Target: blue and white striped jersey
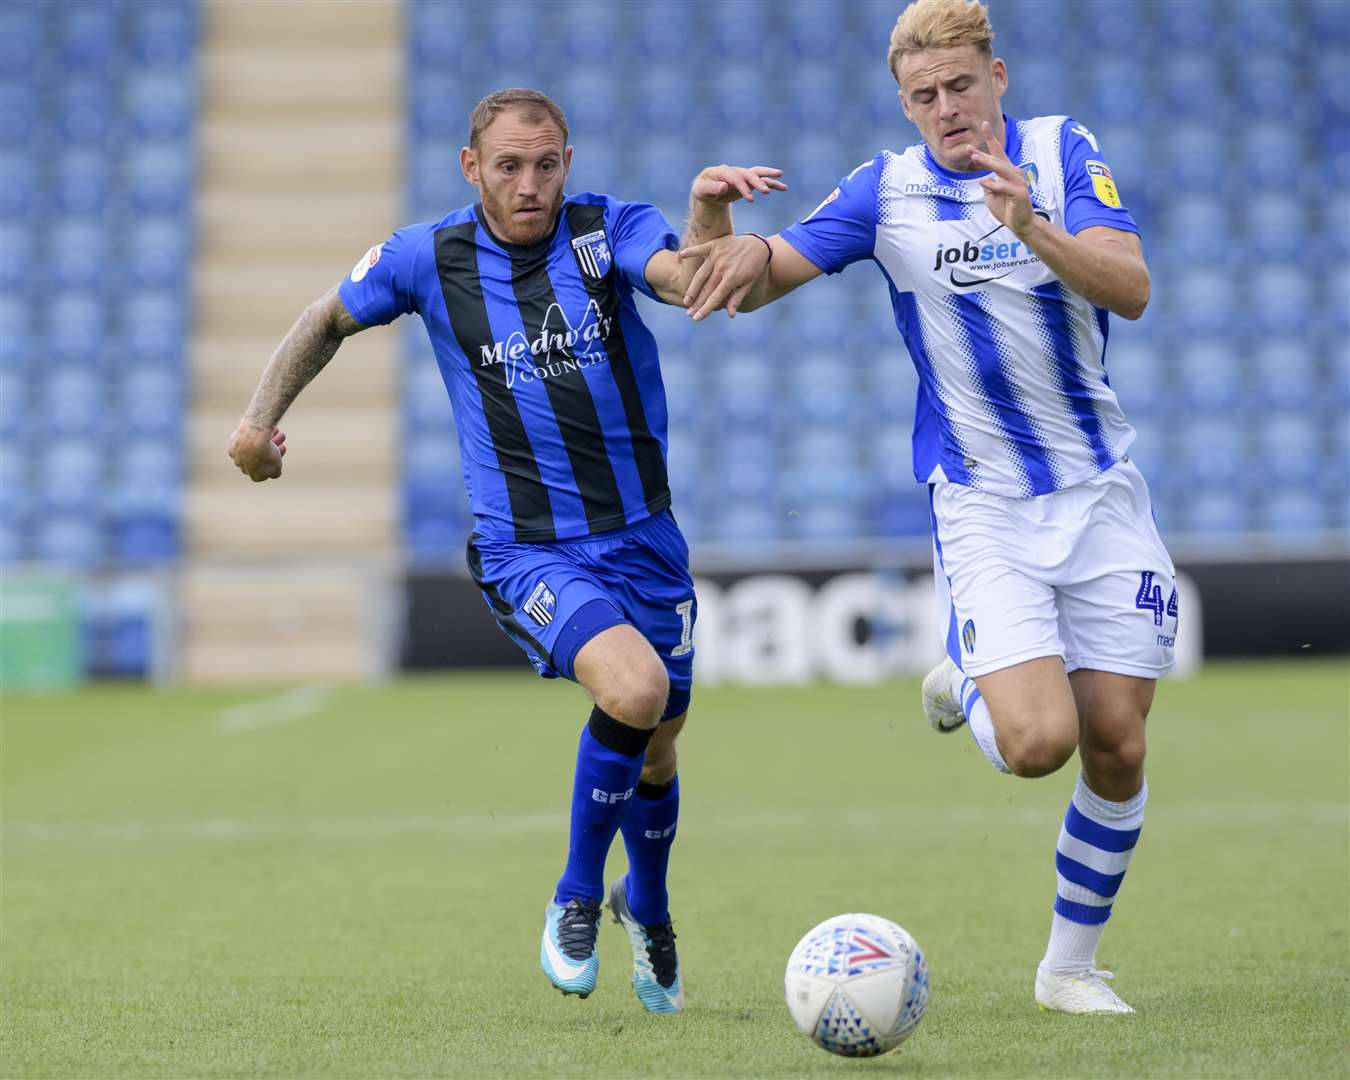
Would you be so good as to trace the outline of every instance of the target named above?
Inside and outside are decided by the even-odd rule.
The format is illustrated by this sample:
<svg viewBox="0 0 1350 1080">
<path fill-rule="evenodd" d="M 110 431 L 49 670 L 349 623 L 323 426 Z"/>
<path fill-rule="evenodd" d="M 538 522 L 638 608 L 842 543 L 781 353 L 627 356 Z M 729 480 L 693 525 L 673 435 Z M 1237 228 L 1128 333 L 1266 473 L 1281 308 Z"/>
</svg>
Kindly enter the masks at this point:
<svg viewBox="0 0 1350 1080">
<path fill-rule="evenodd" d="M 886 150 L 852 172 L 811 215 L 784 231 L 784 238 L 826 273 L 837 273 L 852 262 L 872 258 L 887 278 L 897 324 L 920 376 L 912 453 L 916 478 L 923 483 L 953 482 L 1003 495 L 1032 497 L 1082 482 L 1117 463 L 1134 437 L 1105 374 L 1108 313 L 1072 292 L 987 209 L 978 180 L 987 173 L 957 174 L 940 167 L 921 142 L 898 154 Z M 1094 136 L 1070 117 L 1054 116 L 1019 121 L 1006 118 L 1005 151 L 1028 177 L 1035 211 L 1073 234 L 1096 224 L 1138 233 L 1120 199 Z"/>
</svg>

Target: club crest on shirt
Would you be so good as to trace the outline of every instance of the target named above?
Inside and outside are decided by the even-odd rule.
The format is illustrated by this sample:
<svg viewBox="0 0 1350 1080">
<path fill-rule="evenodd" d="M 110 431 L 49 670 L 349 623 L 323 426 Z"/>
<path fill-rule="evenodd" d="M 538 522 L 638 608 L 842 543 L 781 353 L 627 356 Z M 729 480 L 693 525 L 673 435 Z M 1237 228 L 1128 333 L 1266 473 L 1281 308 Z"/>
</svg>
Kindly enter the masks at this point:
<svg viewBox="0 0 1350 1080">
<path fill-rule="evenodd" d="M 1092 181 L 1094 191 L 1098 200 L 1108 207 L 1120 209 L 1122 204 L 1110 170 L 1104 162 L 1089 159 L 1085 164 L 1085 168 Z"/>
<path fill-rule="evenodd" d="M 1018 170 L 1022 173 L 1026 182 L 1029 191 L 1034 191 L 1039 182 L 1039 173 L 1037 165 L 1033 162 L 1025 162 L 1017 166 Z"/>
<path fill-rule="evenodd" d="M 540 627 L 546 627 L 553 619 L 556 607 L 556 598 L 545 582 L 541 580 L 536 585 L 523 607 L 524 612 Z"/>
<path fill-rule="evenodd" d="M 357 262 L 350 275 L 350 279 L 354 284 L 362 281 L 369 271 L 380 259 L 383 243 L 372 246 L 364 256 Z"/>
<path fill-rule="evenodd" d="M 597 280 L 603 279 L 612 265 L 612 254 L 605 231 L 601 229 L 575 238 L 571 242 L 581 272 L 587 277 Z"/>
</svg>

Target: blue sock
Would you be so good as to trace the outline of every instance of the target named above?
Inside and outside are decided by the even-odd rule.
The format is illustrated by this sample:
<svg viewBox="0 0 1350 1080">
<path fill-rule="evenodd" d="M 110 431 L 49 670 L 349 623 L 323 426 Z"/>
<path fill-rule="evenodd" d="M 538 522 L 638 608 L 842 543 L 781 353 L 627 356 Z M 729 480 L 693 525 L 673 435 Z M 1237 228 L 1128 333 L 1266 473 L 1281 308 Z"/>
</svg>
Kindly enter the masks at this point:
<svg viewBox="0 0 1350 1080">
<path fill-rule="evenodd" d="M 597 708 L 580 738 L 576 762 L 570 824 L 569 852 L 566 867 L 554 893 L 556 901 L 564 904 L 572 898 L 602 900 L 604 895 L 603 871 L 607 853 L 633 800 L 651 732 L 623 725 Z"/>
<path fill-rule="evenodd" d="M 675 838 L 679 806 L 678 774 L 667 787 L 655 788 L 641 783 L 621 827 L 630 868 L 626 880 L 626 897 L 629 908 L 641 924 L 650 926 L 670 922 L 666 879 L 670 850 Z"/>
</svg>

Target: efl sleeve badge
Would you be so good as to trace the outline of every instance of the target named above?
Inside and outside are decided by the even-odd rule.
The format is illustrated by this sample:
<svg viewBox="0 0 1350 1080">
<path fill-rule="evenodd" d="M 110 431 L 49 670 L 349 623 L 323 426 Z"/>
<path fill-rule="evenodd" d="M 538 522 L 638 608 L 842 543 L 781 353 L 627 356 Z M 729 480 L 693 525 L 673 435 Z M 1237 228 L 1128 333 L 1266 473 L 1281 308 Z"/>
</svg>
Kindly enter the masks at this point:
<svg viewBox="0 0 1350 1080">
<path fill-rule="evenodd" d="M 1104 162 L 1089 159 L 1084 165 L 1091 179 L 1094 191 L 1098 200 L 1108 207 L 1119 209 L 1123 207 L 1110 171 Z"/>
</svg>

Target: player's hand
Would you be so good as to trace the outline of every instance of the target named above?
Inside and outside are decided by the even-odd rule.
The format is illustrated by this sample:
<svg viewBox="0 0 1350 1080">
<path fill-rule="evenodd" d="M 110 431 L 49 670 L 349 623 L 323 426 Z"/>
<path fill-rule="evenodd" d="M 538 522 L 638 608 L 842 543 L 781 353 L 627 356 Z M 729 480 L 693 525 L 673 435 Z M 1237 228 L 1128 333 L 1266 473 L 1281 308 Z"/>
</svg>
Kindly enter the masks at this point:
<svg viewBox="0 0 1350 1080">
<path fill-rule="evenodd" d="M 765 271 L 770 258 L 770 250 L 767 244 L 756 235 L 734 235 L 720 238 L 682 250 L 679 254 L 681 259 L 703 259 L 702 264 L 692 279 L 683 301 L 688 315 L 697 322 L 725 306 L 729 317 L 734 317 L 740 303 Z"/>
<path fill-rule="evenodd" d="M 229 439 L 227 446 L 227 453 L 238 468 L 254 482 L 259 482 L 280 477 L 282 472 L 282 459 L 286 452 L 286 435 L 279 429 L 273 428 L 270 433 L 241 421 L 239 426 Z"/>
<path fill-rule="evenodd" d="M 765 195 L 772 191 L 786 191 L 788 186 L 777 178 L 783 174 L 781 169 L 761 166 L 745 168 L 723 164 L 704 168 L 694 180 L 691 190 L 691 198 L 705 203 L 716 204 L 730 203 L 742 199 L 751 202 L 755 201 L 755 191 Z"/>
<path fill-rule="evenodd" d="M 994 175 L 983 178 L 979 182 L 985 193 L 985 202 L 993 216 L 1020 238 L 1025 239 L 1025 234 L 1036 221 L 1025 176 L 1009 159 L 1002 145 L 995 137 L 990 122 L 982 123 L 982 133 L 989 148 L 988 152 L 972 151 L 971 162 L 975 168 L 991 170 Z"/>
</svg>

